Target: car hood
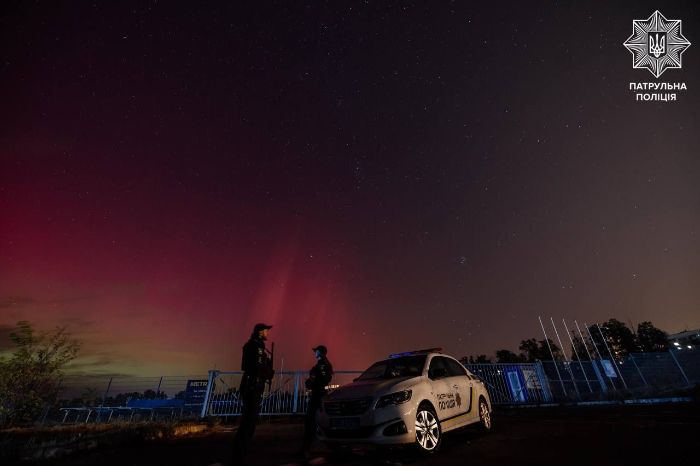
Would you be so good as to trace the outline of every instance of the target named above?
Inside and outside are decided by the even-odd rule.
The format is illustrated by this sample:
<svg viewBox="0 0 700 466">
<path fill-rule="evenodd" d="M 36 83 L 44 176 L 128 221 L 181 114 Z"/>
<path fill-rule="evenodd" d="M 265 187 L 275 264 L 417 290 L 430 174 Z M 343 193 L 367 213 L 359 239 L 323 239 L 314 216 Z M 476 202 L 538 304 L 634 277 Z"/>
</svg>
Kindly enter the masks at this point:
<svg viewBox="0 0 700 466">
<path fill-rule="evenodd" d="M 339 387 L 328 394 L 327 400 L 331 401 L 345 399 L 350 399 L 380 396 L 386 394 L 410 388 L 420 377 L 404 377 L 399 378 L 380 380 L 374 380 L 358 381 Z"/>
</svg>

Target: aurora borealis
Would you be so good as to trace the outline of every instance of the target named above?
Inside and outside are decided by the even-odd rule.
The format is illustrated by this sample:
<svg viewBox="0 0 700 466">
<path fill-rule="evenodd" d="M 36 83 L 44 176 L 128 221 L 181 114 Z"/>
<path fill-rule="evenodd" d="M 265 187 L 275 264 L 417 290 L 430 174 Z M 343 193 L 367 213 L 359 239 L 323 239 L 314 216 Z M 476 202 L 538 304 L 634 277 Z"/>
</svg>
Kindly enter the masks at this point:
<svg viewBox="0 0 700 466">
<path fill-rule="evenodd" d="M 315 2 L 279 2 L 263 5 L 219 5 L 44 3 L 13 2 L 2 6 L 0 172 L 0 349 L 8 348 L 7 328 L 23 318 L 42 328 L 66 324 L 85 344 L 75 371 L 152 375 L 202 373 L 211 368 L 238 369 L 240 348 L 256 321 L 273 323 L 272 337 L 287 369 L 312 365 L 311 346 L 325 343 L 336 369 L 361 369 L 390 352 L 440 345 L 456 356 L 490 352 L 540 334 L 536 315 L 592 322 L 615 317 L 626 322 L 649 320 L 669 332 L 700 327 L 700 129 L 697 110 L 700 106 L 700 11 L 696 2 L 513 3 L 509 9 L 483 2 L 322 4 Z M 669 70 L 662 79 L 687 83 L 688 90 L 674 103 L 635 102 L 628 83 L 654 80 L 645 70 L 635 70 L 622 43 L 629 35 L 633 18 L 646 18 L 656 9 L 684 21 L 682 30 L 691 43 L 681 70 Z"/>
</svg>

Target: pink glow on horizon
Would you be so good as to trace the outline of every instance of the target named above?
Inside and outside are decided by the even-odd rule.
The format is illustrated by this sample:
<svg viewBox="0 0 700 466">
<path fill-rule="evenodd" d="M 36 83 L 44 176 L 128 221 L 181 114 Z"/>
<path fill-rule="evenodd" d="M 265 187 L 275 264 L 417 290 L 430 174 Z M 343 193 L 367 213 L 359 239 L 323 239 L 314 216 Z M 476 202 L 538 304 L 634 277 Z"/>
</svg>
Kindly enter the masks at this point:
<svg viewBox="0 0 700 466">
<path fill-rule="evenodd" d="M 240 349 L 256 321 L 274 324 L 271 340 L 275 341 L 280 364 L 283 356 L 286 369 L 305 368 L 313 364 L 310 348 L 321 342 L 330 347 L 337 366 L 364 367 L 369 352 L 355 344 L 350 293 L 345 276 L 352 271 L 352 262 L 332 248 L 332 240 L 308 233 L 319 230 L 309 223 L 279 215 L 273 219 L 276 229 L 263 228 L 265 235 L 247 226 L 252 223 L 272 223 L 247 209 L 231 214 L 239 220 L 225 234 L 216 228 L 217 218 L 198 211 L 194 205 L 160 209 L 154 200 L 140 212 L 122 211 L 106 198 L 103 205 L 72 200 L 55 185 L 20 181 L 7 188 L 15 197 L 0 202 L 3 217 L 13 219 L 0 229 L 0 252 L 4 258 L 0 276 L 0 296 L 5 297 L 0 324 L 11 325 L 24 318 L 42 329 L 65 324 L 84 344 L 81 370 L 153 375 L 158 368 L 167 373 L 203 373 L 212 368 L 239 370 Z M 106 191 L 90 185 L 89 195 L 105 199 Z"/>
</svg>

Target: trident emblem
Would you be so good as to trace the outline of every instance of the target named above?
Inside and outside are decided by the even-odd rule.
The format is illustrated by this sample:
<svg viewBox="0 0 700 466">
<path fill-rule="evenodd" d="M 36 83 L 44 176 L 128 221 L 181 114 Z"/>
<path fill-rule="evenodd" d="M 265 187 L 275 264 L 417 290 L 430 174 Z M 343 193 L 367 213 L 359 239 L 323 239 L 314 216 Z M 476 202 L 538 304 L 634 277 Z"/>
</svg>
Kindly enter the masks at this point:
<svg viewBox="0 0 700 466">
<path fill-rule="evenodd" d="M 633 32 L 623 44 L 633 54 L 633 68 L 640 69 L 647 69 L 655 78 L 659 78 L 664 71 L 671 68 L 682 69 L 681 60 L 682 54 L 691 44 L 681 33 L 682 21 L 674 19 L 667 19 L 657 10 L 646 19 L 633 20 Z"/>
<path fill-rule="evenodd" d="M 649 45 L 649 53 L 655 57 L 655 58 L 659 58 L 661 55 L 665 55 L 666 51 L 666 33 L 649 33 L 648 37 Z"/>
</svg>

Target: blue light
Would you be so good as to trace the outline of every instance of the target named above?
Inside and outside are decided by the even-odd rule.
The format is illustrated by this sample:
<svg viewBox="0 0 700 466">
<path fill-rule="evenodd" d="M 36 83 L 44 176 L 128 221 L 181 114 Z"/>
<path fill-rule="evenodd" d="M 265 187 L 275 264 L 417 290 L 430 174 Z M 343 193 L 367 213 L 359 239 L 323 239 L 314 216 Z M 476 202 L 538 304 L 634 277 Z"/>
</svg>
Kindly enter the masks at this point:
<svg viewBox="0 0 700 466">
<path fill-rule="evenodd" d="M 429 348 L 427 349 L 417 350 L 406 352 L 391 354 L 389 356 L 390 360 L 391 359 L 421 354 L 425 354 L 434 352 L 438 353 L 442 352 L 442 348 Z"/>
</svg>

